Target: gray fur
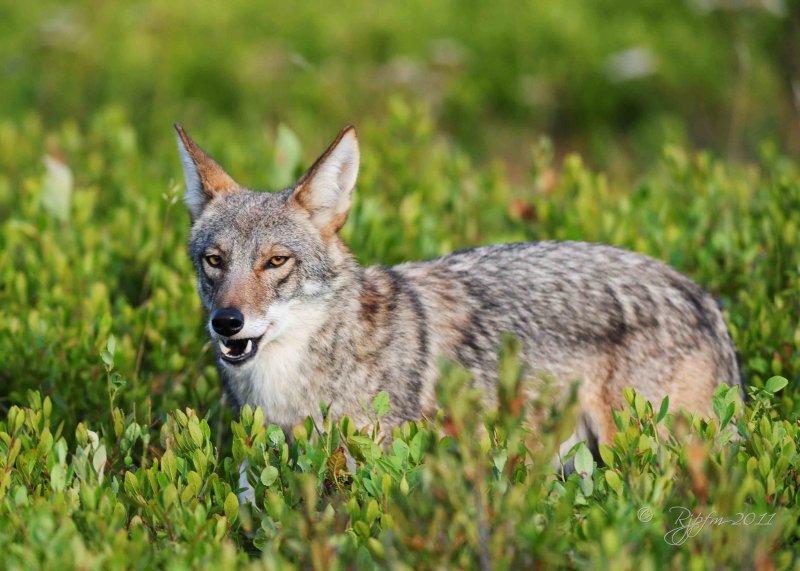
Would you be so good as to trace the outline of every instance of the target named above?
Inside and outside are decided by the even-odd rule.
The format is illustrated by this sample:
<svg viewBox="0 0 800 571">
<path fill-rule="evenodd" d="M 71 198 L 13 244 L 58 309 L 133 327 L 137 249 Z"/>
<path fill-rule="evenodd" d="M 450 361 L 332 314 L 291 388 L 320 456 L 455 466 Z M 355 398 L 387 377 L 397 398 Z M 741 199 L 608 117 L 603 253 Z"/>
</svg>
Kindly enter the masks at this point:
<svg viewBox="0 0 800 571">
<path fill-rule="evenodd" d="M 193 222 L 189 250 L 198 272 L 198 289 L 206 310 L 232 305 L 279 336 L 262 344 L 253 360 L 235 367 L 218 358 L 219 370 L 233 404 L 261 405 L 268 420 L 288 428 L 308 416 L 319 418 L 319 403 L 328 404 L 334 417 L 349 415 L 358 423 L 369 422 L 362 408 L 381 390 L 390 393 L 392 408 L 384 422 L 391 425 L 432 413 L 436 407 L 434 390 L 441 357 L 455 361 L 474 373 L 475 382 L 485 389 L 489 404 L 495 391 L 498 346 L 503 332 L 510 332 L 522 342 L 522 359 L 532 377 L 549 376 L 565 391 L 572 380 L 579 380 L 580 436 L 607 443 L 614 434 L 609 408 L 621 404 L 623 387 L 632 386 L 656 403 L 669 394 L 673 408 L 682 407 L 709 415 L 711 396 L 719 383 L 741 386 L 735 350 L 722 315 L 713 299 L 691 280 L 658 260 L 611 246 L 578 242 L 548 242 L 495 245 L 454 253 L 434 260 L 389 267 L 360 268 L 336 233 L 320 228 L 295 200 L 300 186 L 272 194 L 239 189 L 214 195 Z M 277 250 L 291 258 L 290 267 L 263 270 L 264 255 Z M 225 270 L 208 269 L 203 258 L 212 250 L 225 258 Z M 335 150 L 336 142 L 318 163 Z"/>
</svg>

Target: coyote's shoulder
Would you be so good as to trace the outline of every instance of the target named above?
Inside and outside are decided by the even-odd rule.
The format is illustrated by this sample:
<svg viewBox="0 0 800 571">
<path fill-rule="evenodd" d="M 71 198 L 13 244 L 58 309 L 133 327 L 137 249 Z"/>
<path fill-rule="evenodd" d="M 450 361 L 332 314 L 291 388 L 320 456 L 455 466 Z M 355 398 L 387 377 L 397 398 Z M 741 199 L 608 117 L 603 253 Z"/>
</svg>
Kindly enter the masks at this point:
<svg viewBox="0 0 800 571">
<path fill-rule="evenodd" d="M 712 395 L 719 383 L 740 384 L 735 351 L 723 317 L 714 300 L 690 279 L 653 258 L 609 246 L 579 242 L 541 242 L 487 246 L 450 254 L 430 261 L 360 268 L 337 234 L 348 214 L 360 156 L 354 130 L 346 129 L 295 186 L 276 193 L 252 192 L 240 186 L 178 128 L 187 185 L 187 202 L 193 220 L 189 249 L 198 273 L 198 291 L 210 315 L 209 328 L 223 379 L 234 404 L 262 405 L 269 420 L 288 427 L 320 412 L 320 403 L 328 405 L 333 416 L 349 415 L 359 422 L 367 422 L 363 406 L 384 390 L 393 398 L 388 424 L 416 418 L 435 410 L 435 387 L 440 359 L 452 359 L 471 371 L 490 402 L 495 391 L 498 347 L 503 333 L 511 333 L 521 341 L 521 357 L 530 377 L 547 376 L 565 390 L 573 380 L 579 380 L 580 435 L 607 441 L 613 434 L 610 407 L 620 404 L 623 386 L 633 386 L 654 402 L 669 394 L 671 405 L 709 414 Z"/>
</svg>

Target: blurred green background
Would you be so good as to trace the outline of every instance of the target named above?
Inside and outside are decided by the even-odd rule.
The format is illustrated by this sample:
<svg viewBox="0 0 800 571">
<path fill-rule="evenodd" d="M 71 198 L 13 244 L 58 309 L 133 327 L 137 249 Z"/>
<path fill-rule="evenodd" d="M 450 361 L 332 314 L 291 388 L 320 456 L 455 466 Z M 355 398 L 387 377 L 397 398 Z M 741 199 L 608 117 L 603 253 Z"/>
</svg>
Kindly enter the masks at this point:
<svg viewBox="0 0 800 571">
<path fill-rule="evenodd" d="M 793 152 L 799 151 L 800 4 L 795 0 L 498 1 L 410 1 L 399 3 L 348 1 L 338 3 L 231 0 L 226 2 L 162 1 L 105 2 L 96 0 L 15 2 L 0 3 L 0 66 L 3 76 L 0 104 L 4 117 L 16 119 L 35 111 L 50 129 L 70 120 L 85 126 L 101 108 L 116 107 L 136 128 L 139 144 L 148 149 L 171 137 L 169 125 L 177 119 L 201 132 L 210 123 L 226 122 L 232 135 L 241 130 L 261 131 L 268 137 L 278 122 L 288 123 L 309 145 L 320 146 L 345 123 L 360 125 L 386 115 L 388 98 L 398 94 L 429 106 L 438 131 L 477 158 L 503 157 L 515 173 L 532 143 L 543 133 L 555 140 L 559 150 L 580 152 L 597 165 L 629 171 L 629 159 L 651 161 L 665 142 L 703 146 L 732 157 L 749 157 L 765 138 Z"/>
</svg>

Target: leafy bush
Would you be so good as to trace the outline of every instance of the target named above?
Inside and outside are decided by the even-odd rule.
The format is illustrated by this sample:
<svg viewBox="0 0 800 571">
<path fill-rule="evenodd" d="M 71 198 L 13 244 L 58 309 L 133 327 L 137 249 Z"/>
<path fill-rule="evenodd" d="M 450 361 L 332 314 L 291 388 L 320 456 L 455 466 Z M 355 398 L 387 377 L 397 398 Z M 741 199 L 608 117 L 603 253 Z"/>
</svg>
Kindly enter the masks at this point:
<svg viewBox="0 0 800 571">
<path fill-rule="evenodd" d="M 752 393 L 743 410 L 733 391 L 716 395 L 716 421 L 667 415 L 662 403 L 647 403 L 633 392 L 625 395 L 630 408 L 617 414 L 618 433 L 612 446 L 600 448 L 605 467 L 596 466 L 584 445 L 572 450 L 577 471 L 564 479 L 551 468 L 557 445 L 573 429 L 573 415 L 545 403 L 530 403 L 546 421 L 535 435 L 521 424 L 518 371 L 511 353 L 503 360 L 500 412 L 480 417 L 463 372 L 448 368 L 442 382 L 443 412 L 432 421 L 403 425 L 387 448 L 375 443 L 381 416 L 391 404 L 382 396 L 373 403 L 377 425 L 363 433 L 346 420 L 297 426 L 290 440 L 276 427 L 263 425 L 263 411 L 246 408 L 238 421 L 219 403 L 220 393 L 183 244 L 188 223 L 173 185 L 165 184 L 179 167 L 170 148 L 167 161 L 140 152 L 133 129 L 117 113 L 106 113 L 85 133 L 70 127 L 47 136 L 64 154 L 71 173 L 40 165 L 37 150 L 46 136 L 36 121 L 0 128 L 2 240 L 0 344 L 5 421 L 0 424 L 0 544 L 7 568 L 258 566 L 334 567 L 339 566 L 474 567 L 490 561 L 495 567 L 672 566 L 791 565 L 797 544 L 798 430 L 798 267 L 797 233 L 800 178 L 793 165 L 765 147 L 762 167 L 730 168 L 710 158 L 667 147 L 662 161 L 636 188 L 614 186 L 573 157 L 557 168 L 545 142 L 534 149 L 529 185 L 511 186 L 500 169 L 477 170 L 437 139 L 425 109 L 395 102 L 385 125 L 363 132 L 365 160 L 356 208 L 344 233 L 364 263 L 430 256 L 470 244 L 533 238 L 579 238 L 614 243 L 665 258 L 709 287 L 724 303 Z M 747 525 L 697 524 L 681 532 L 677 507 L 701 516 L 756 519 Z M 246 459 L 257 506 L 239 506 L 239 464 Z M 218 154 L 234 173 L 245 169 L 243 143 L 234 141 Z"/>
<path fill-rule="evenodd" d="M 12 407 L 0 428 L 0 499 L 4 517 L 0 521 L 0 540 L 8 568 L 90 568 L 240 566 L 250 561 L 243 548 L 262 551 L 266 567 L 382 567 L 389 564 L 411 568 L 492 565 L 498 568 L 655 565 L 668 560 L 673 567 L 759 565 L 769 560 L 782 568 L 790 565 L 796 537 L 798 491 L 797 424 L 778 419 L 772 408 L 774 393 L 787 385 L 783 377 L 773 377 L 764 389 L 753 391 L 754 403 L 737 422 L 743 438 L 732 442 L 735 432 L 726 429 L 740 403 L 737 389 L 721 388 L 715 397 L 716 421 L 667 414 L 666 400 L 658 412 L 635 391 L 625 392 L 629 407 L 615 415 L 619 431 L 612 446 L 600 445 L 605 467 L 597 467 L 584 443 L 573 449 L 576 470 L 564 480 L 551 467 L 559 440 L 575 427 L 561 411 L 551 411 L 544 435 L 526 429 L 518 405 L 524 400 L 516 361 L 507 355 L 503 365 L 500 409 L 480 422 L 478 395 L 465 384 L 467 377 L 454 369 L 444 376 L 440 397 L 445 406 L 434 421 L 407 424 L 396 430 L 388 448 L 376 443 L 381 415 L 391 406 L 383 393 L 372 403 L 376 421 L 370 432 L 358 432 L 347 418 L 313 427 L 311 420 L 295 428 L 291 442 L 276 425 L 265 426 L 263 411 L 245 406 L 240 421 L 233 422 L 232 452 L 224 456 L 212 445 L 210 425 L 190 409 L 170 413 L 160 432 L 161 457 L 147 458 L 147 429 L 114 408 L 114 431 L 97 433 L 79 423 L 72 446 L 52 424 L 52 402 L 31 391 L 27 408 Z M 257 504 L 240 505 L 236 495 L 239 466 L 244 459 Z M 143 438 L 144 452 L 130 459 L 139 438 Z"/>
<path fill-rule="evenodd" d="M 0 63 L 7 79 L 0 93 L 0 504 L 0 559 L 2 568 L 488 568 L 796 568 L 798 548 L 798 421 L 800 413 L 800 172 L 791 157 L 799 141 L 791 94 L 798 10 L 792 3 L 688 2 L 645 4 L 637 2 L 425 3 L 374 6 L 357 1 L 342 8 L 255 3 L 61 3 L 45 1 L 0 5 Z M 648 403 L 631 390 L 616 417 L 619 432 L 596 463 L 584 444 L 569 452 L 577 471 L 567 476 L 552 468 L 558 445 L 574 429 L 574 407 L 522 400 L 513 342 L 503 354 L 497 411 L 479 411 L 465 371 L 444 364 L 438 417 L 398 428 L 382 443 L 381 417 L 392 404 L 382 394 L 371 404 L 375 424 L 360 431 L 346 419 L 298 426 L 290 436 L 264 423 L 264 411 L 247 409 L 236 419 L 223 401 L 185 248 L 189 220 L 181 203 L 181 169 L 169 125 L 177 118 L 241 183 L 274 189 L 290 182 L 344 123 L 357 122 L 364 159 L 353 209 L 343 233 L 360 262 L 389 264 L 439 255 L 459 248 L 515 240 L 577 239 L 610 243 L 661 258 L 694 278 L 719 298 L 740 354 L 750 398 L 743 406 L 734 390 L 716 393 L 713 420 L 666 413 L 668 403 Z M 256 506 L 240 504 L 240 465 L 245 459 Z M 535 434 L 520 419 L 530 410 L 542 421 Z"/>
</svg>

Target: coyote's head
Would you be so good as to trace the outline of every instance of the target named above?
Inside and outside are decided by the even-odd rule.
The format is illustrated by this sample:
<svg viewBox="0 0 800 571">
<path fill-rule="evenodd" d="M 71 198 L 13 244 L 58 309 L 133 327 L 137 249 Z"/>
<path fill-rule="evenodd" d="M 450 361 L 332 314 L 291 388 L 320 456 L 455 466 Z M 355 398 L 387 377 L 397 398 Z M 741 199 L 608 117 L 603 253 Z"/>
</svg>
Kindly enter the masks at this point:
<svg viewBox="0 0 800 571">
<path fill-rule="evenodd" d="M 346 221 L 359 166 L 359 146 L 353 127 L 344 128 L 332 144 L 294 186 L 279 192 L 254 192 L 239 185 L 176 124 L 186 183 L 185 199 L 192 221 L 189 251 L 197 272 L 200 297 L 209 314 L 209 330 L 224 365 L 238 367 L 251 360 L 263 346 L 298 329 L 311 327 L 324 316 L 325 309 L 337 290 L 353 278 L 354 262 L 337 234 Z"/>
</svg>

